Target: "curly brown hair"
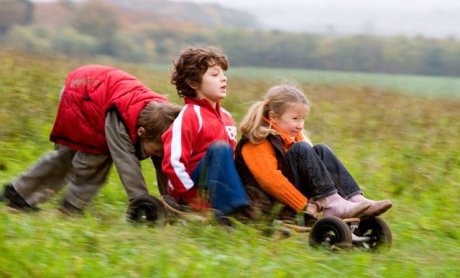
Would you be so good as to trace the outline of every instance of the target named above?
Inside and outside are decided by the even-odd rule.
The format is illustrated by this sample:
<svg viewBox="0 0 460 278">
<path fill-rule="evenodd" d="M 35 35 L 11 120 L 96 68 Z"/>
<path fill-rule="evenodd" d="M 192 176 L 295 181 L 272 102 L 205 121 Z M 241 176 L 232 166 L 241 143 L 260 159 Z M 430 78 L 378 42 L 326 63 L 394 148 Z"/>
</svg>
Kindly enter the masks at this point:
<svg viewBox="0 0 460 278">
<path fill-rule="evenodd" d="M 173 64 L 174 67 L 171 79 L 171 83 L 176 86 L 179 97 L 196 97 L 196 91 L 189 84 L 200 84 L 202 80 L 202 77 L 210 66 L 219 65 L 225 72 L 229 66 L 227 57 L 223 55 L 220 49 L 216 47 L 207 47 L 205 48 L 188 48 L 183 51 Z"/>
</svg>

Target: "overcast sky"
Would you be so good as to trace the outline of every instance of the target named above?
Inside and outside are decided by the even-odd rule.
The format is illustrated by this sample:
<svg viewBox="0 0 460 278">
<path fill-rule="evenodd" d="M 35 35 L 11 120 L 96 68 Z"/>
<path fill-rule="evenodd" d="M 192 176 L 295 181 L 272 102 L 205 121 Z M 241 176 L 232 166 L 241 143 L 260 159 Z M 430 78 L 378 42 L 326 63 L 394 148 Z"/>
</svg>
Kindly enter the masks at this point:
<svg viewBox="0 0 460 278">
<path fill-rule="evenodd" d="M 460 38 L 460 1 L 456 0 L 280 0 L 179 0 L 183 1 L 206 3 L 215 3 L 223 6 L 247 11 L 255 15 L 263 26 L 275 29 L 299 31 L 306 31 L 337 34 L 361 33 L 363 32 L 390 35 L 400 34 L 407 35 L 422 35 L 434 37 L 455 37 Z"/>
</svg>

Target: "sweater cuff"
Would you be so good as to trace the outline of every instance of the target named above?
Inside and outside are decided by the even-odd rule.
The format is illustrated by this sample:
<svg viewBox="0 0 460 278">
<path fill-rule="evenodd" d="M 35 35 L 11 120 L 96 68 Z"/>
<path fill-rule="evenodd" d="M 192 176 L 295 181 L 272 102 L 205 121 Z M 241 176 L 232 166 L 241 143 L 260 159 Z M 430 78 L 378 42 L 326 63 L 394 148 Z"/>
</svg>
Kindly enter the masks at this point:
<svg viewBox="0 0 460 278">
<path fill-rule="evenodd" d="M 306 206 L 308 202 L 308 199 L 304 196 L 300 194 L 288 194 L 290 195 L 286 196 L 286 204 L 296 211 L 298 213 L 302 211 Z"/>
</svg>

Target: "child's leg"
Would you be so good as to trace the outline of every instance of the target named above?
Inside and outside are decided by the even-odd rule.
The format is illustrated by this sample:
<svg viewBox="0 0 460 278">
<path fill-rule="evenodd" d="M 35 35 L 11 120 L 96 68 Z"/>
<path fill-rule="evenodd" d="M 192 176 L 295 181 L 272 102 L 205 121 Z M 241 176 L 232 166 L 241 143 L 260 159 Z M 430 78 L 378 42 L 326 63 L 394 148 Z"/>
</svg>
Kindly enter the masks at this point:
<svg viewBox="0 0 460 278">
<path fill-rule="evenodd" d="M 299 142 L 294 144 L 286 154 L 286 158 L 290 166 L 293 177 L 293 182 L 302 193 L 309 198 L 313 198 L 322 207 L 324 216 L 334 216 L 342 218 L 357 217 L 370 206 L 368 204 L 360 203 L 352 203 L 342 198 L 337 192 L 336 186 L 332 177 L 323 162 L 312 147 L 307 142 Z"/>
<path fill-rule="evenodd" d="M 291 172 L 293 176 L 293 182 L 294 184 L 302 194 L 309 198 L 322 198 L 337 193 L 334 181 L 330 175 L 328 170 L 309 144 L 305 142 L 298 142 L 293 145 L 286 154 L 286 159 L 290 167 Z"/>
<path fill-rule="evenodd" d="M 74 175 L 70 178 L 69 189 L 63 201 L 64 206 L 69 205 L 69 204 L 79 210 L 81 210 L 88 204 L 105 182 L 112 164 L 112 160 L 109 156 L 103 155 L 99 155 L 77 152 L 72 163 L 74 170 Z"/>
<path fill-rule="evenodd" d="M 366 203 L 370 205 L 368 209 L 362 215 L 369 216 L 376 216 L 381 214 L 391 208 L 392 204 L 391 200 L 384 200 L 378 201 L 370 200 L 364 197 L 357 183 L 345 167 L 333 153 L 331 149 L 327 145 L 320 144 L 313 147 L 315 151 L 326 166 L 333 179 L 336 183 L 336 186 L 342 196 L 351 201 L 357 203 Z"/>
<path fill-rule="evenodd" d="M 72 170 L 72 160 L 76 152 L 65 146 L 57 145 L 56 151 L 46 155 L 30 168 L 15 179 L 12 183 L 15 190 L 24 200 L 28 205 L 33 206 L 48 199 L 56 192 L 62 189 L 62 188 L 68 181 L 68 177 Z"/>
<path fill-rule="evenodd" d="M 319 144 L 312 146 L 315 152 L 321 160 L 325 166 L 335 185 L 340 195 L 346 199 L 355 194 L 362 193 L 358 185 L 354 179 L 345 167 L 328 146 L 323 144 Z"/>
<path fill-rule="evenodd" d="M 200 188 L 201 183 L 205 187 L 209 195 L 212 207 L 222 212 L 226 215 L 230 214 L 240 209 L 249 205 L 249 198 L 248 198 L 234 164 L 233 153 L 230 145 L 225 142 L 216 142 L 209 147 L 205 156 L 192 174 L 192 178 Z"/>
</svg>

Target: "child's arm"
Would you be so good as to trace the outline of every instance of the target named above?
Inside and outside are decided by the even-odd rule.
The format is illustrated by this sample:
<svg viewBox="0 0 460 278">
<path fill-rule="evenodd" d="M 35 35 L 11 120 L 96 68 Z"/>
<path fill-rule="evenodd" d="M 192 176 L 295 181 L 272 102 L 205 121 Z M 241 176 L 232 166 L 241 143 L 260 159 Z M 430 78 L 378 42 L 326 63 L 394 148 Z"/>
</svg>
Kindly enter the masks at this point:
<svg viewBox="0 0 460 278">
<path fill-rule="evenodd" d="M 113 161 L 116 167 L 121 181 L 128 195 L 129 201 L 133 201 L 137 197 L 148 194 L 147 186 L 141 170 L 140 161 L 136 154 L 135 146 L 133 145 L 125 126 L 115 111 L 109 111 L 106 117 L 105 128 L 107 144 Z"/>
<path fill-rule="evenodd" d="M 162 169 L 162 163 L 163 159 L 162 157 L 152 156 L 151 159 L 155 169 L 156 174 L 157 184 L 159 191 L 160 195 L 168 194 L 166 190 L 167 188 L 168 179 Z"/>
<path fill-rule="evenodd" d="M 197 196 L 196 189 L 193 181 L 190 175 L 191 168 L 193 148 L 198 136 L 200 125 L 192 105 L 186 105 L 169 129 L 163 134 L 162 138 L 164 146 L 164 156 L 162 168 L 169 180 L 168 186 L 172 189 L 172 194 L 177 200 L 181 198 L 187 202 Z"/>
<path fill-rule="evenodd" d="M 261 188 L 272 196 L 293 209 L 298 212 L 305 208 L 307 203 L 307 199 L 283 174 L 278 168 L 278 165 L 273 146 L 266 140 L 261 143 L 256 145 L 248 143 L 243 146 L 242 153 L 243 158 L 247 166 Z"/>
</svg>

